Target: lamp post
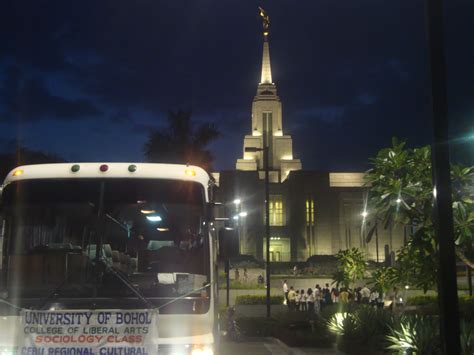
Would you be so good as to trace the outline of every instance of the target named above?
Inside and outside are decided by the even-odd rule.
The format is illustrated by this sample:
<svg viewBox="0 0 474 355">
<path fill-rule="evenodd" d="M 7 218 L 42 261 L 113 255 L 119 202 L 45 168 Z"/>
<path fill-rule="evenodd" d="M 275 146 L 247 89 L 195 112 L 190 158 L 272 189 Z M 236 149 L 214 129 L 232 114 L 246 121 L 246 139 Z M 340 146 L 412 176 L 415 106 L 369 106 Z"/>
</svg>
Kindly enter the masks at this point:
<svg viewBox="0 0 474 355">
<path fill-rule="evenodd" d="M 233 202 L 235 204 L 236 214 L 234 217 L 237 223 L 237 228 L 238 228 L 237 232 L 238 236 L 238 246 L 239 254 L 241 254 L 241 223 L 240 219 L 241 205 L 241 200 L 240 198 L 236 198 Z"/>
<path fill-rule="evenodd" d="M 269 200 L 269 175 L 268 152 L 268 146 L 264 138 L 264 148 L 250 147 L 245 147 L 245 152 L 257 152 L 262 151 L 263 153 L 264 166 L 265 176 L 265 221 L 266 249 L 266 294 L 267 316 L 269 318 L 271 314 L 270 301 L 270 241 Z M 265 133 L 264 137 L 267 135 Z"/>
<path fill-rule="evenodd" d="M 431 73 L 431 101 L 433 116 L 432 170 L 434 190 L 434 213 L 435 231 L 439 246 L 438 297 L 440 313 L 440 329 L 443 354 L 457 354 L 461 352 L 460 339 L 460 332 L 456 272 L 456 263 L 452 206 L 449 148 L 447 93 L 446 86 L 446 69 L 443 36 L 443 0 L 426 0 L 427 33 L 430 69 Z"/>
</svg>

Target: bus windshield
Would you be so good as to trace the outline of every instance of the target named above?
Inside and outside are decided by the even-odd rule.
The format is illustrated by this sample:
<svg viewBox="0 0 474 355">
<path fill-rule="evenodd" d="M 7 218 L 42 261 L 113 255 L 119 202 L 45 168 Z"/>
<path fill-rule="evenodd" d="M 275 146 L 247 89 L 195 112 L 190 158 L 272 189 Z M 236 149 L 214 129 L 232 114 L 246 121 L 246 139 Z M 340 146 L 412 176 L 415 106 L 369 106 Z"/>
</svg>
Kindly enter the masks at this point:
<svg viewBox="0 0 474 355">
<path fill-rule="evenodd" d="M 11 183 L 3 189 L 2 202 L 4 225 L 4 244 L 2 270 L 2 281 L 9 298 L 24 299 L 62 300 L 78 307 L 87 299 L 94 298 L 98 308 L 101 299 L 130 300 L 130 307 L 144 307 L 136 301 L 134 289 L 157 306 L 177 297 L 181 299 L 174 308 L 181 312 L 206 310 L 203 301 L 209 279 L 209 245 L 205 219 L 204 188 L 199 183 L 170 180 L 115 178 L 111 179 L 61 179 L 24 180 Z M 187 306 L 182 302 L 199 298 L 198 308 L 195 300 Z"/>
</svg>

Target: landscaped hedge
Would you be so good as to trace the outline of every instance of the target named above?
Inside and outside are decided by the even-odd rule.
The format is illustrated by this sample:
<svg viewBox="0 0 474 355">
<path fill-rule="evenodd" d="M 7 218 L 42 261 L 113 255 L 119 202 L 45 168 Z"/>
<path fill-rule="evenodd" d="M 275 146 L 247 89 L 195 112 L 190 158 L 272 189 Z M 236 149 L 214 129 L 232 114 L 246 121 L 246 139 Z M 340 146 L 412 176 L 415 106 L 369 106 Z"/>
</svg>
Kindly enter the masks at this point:
<svg viewBox="0 0 474 355">
<path fill-rule="evenodd" d="M 406 305 L 410 306 L 425 306 L 432 305 L 437 303 L 437 296 L 421 295 L 420 296 L 408 297 Z"/>
<path fill-rule="evenodd" d="M 421 296 L 409 297 L 407 301 L 407 306 L 417 306 L 418 309 L 414 312 L 410 312 L 408 313 L 431 314 L 435 315 L 439 313 L 438 308 L 438 300 L 437 296 L 425 296 Z M 459 296 L 459 312 L 461 317 L 466 320 L 474 320 L 474 297 L 466 296 Z"/>
<path fill-rule="evenodd" d="M 310 322 L 310 318 L 308 312 L 293 312 L 281 314 L 276 318 L 256 317 L 244 317 L 235 319 L 242 334 L 246 336 L 252 336 L 267 337 L 269 336 L 276 337 L 290 346 L 327 348 L 333 346 L 334 338 L 327 329 L 324 322 L 318 318 L 313 322 L 313 328 Z"/>
<path fill-rule="evenodd" d="M 266 296 L 264 295 L 240 295 L 242 296 L 237 296 L 236 301 L 236 305 L 266 305 Z M 271 296 L 270 299 L 270 304 L 275 305 L 279 305 L 283 304 L 283 296 Z"/>
</svg>

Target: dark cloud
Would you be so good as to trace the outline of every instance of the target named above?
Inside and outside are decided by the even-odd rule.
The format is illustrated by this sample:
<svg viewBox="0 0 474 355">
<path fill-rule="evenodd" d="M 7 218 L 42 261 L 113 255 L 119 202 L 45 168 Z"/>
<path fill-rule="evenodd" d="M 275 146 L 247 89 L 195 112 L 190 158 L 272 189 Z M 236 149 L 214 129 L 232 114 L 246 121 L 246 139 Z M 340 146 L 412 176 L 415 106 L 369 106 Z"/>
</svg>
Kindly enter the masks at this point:
<svg viewBox="0 0 474 355">
<path fill-rule="evenodd" d="M 117 124 L 129 124 L 133 123 L 133 120 L 129 112 L 124 110 L 120 110 L 120 111 L 114 113 L 109 116 L 110 123 L 111 122 Z"/>
<path fill-rule="evenodd" d="M 10 68 L 7 72 L 6 86 L 3 90 L 4 104 L 6 110 L 3 120 L 16 121 L 14 120 L 30 121 L 46 119 L 61 120 L 68 120 L 81 119 L 100 115 L 101 111 L 89 101 L 84 99 L 68 99 L 52 94 L 44 85 L 43 81 L 38 77 L 33 77 L 22 81 L 18 70 L 14 68 Z"/>
<path fill-rule="evenodd" d="M 423 1 L 392 2 L 368 0 L 314 1 L 264 1 L 229 2 L 210 0 L 192 0 L 170 1 L 87 0 L 72 2 L 56 0 L 46 2 L 21 0 L 7 2 L 0 14 L 0 112 L 4 120 L 8 116 L 10 127 L 31 138 L 32 134 L 15 124 L 19 117 L 27 121 L 54 119 L 66 122 L 83 122 L 87 132 L 99 129 L 86 118 L 94 117 L 105 123 L 101 130 L 117 132 L 112 136 L 132 137 L 128 143 L 140 146 L 148 131 L 163 124 L 167 109 L 191 109 L 198 121 L 210 121 L 218 124 L 223 134 L 214 145 L 218 168 L 231 168 L 241 153 L 243 136 L 251 130 L 251 103 L 258 82 L 261 57 L 260 21 L 256 8 L 263 4 L 272 18 L 270 45 L 273 74 L 283 105 L 283 128 L 293 135 L 295 148 L 305 167 L 363 166 L 370 154 L 389 143 L 393 134 L 408 138 L 416 144 L 429 142 L 430 132 L 429 85 Z M 474 32 L 474 2 L 467 0 L 454 0 L 446 4 L 446 33 L 450 111 L 458 131 L 464 130 L 473 110 L 474 80 L 474 47 L 470 45 L 470 34 Z M 107 153 L 124 154 L 123 141 L 111 140 Z M 94 156 L 94 152 L 82 147 L 85 157 Z M 141 147 L 127 150 L 139 152 Z M 58 79 L 51 84 L 52 76 Z"/>
<path fill-rule="evenodd" d="M 135 123 L 131 126 L 130 131 L 133 133 L 145 134 L 147 135 L 158 128 L 157 126 L 149 124 L 139 123 Z"/>
</svg>

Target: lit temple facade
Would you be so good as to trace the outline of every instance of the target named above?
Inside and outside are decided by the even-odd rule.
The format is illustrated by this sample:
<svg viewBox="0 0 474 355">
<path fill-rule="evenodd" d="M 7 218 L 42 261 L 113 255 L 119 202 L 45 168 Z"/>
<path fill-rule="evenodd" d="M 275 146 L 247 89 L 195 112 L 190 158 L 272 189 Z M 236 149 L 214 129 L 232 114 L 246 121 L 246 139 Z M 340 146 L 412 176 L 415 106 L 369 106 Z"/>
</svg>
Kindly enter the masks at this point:
<svg viewBox="0 0 474 355">
<path fill-rule="evenodd" d="M 253 100 L 252 111 L 251 134 L 244 137 L 243 158 L 237 160 L 236 167 L 237 170 L 251 171 L 259 171 L 260 178 L 264 179 L 264 172 L 263 155 L 262 151 L 253 153 L 245 152 L 245 148 L 252 147 L 263 149 L 265 142 L 268 142 L 269 158 L 269 178 L 272 183 L 282 182 L 287 178 L 290 171 L 302 170 L 301 161 L 293 158 L 292 137 L 283 133 L 282 110 L 282 105 L 278 95 L 276 86 L 273 82 L 271 68 L 268 36 L 264 36 L 261 76 L 261 80 L 257 88 L 257 93 Z"/>
<path fill-rule="evenodd" d="M 383 261 L 389 258 L 391 254 L 402 246 L 406 238 L 404 229 L 389 225 L 387 229 L 379 228 L 374 238 L 370 241 L 366 240 L 363 233 L 365 220 L 362 215 L 366 190 L 364 186 L 364 174 L 360 172 L 326 172 L 302 170 L 302 162 L 294 157 L 291 136 L 284 134 L 282 104 L 272 77 L 268 33 L 268 22 L 266 28 L 264 22 L 264 34 L 261 76 L 252 105 L 251 134 L 244 136 L 243 157 L 236 162 L 236 170 L 224 171 L 214 174 L 219 187 L 218 191 L 219 199 L 227 204 L 235 223 L 236 237 L 240 253 L 252 255 L 261 260 L 265 259 L 265 224 L 264 165 L 262 149 L 268 141 L 270 193 L 269 205 L 270 213 L 270 257 L 272 261 L 304 261 L 312 255 L 333 255 L 342 249 L 356 247 L 364 250 L 369 259 Z M 256 152 L 246 152 L 246 148 L 258 148 Z"/>
</svg>

